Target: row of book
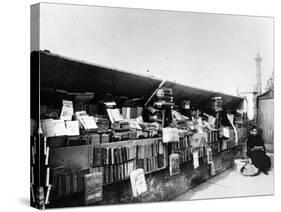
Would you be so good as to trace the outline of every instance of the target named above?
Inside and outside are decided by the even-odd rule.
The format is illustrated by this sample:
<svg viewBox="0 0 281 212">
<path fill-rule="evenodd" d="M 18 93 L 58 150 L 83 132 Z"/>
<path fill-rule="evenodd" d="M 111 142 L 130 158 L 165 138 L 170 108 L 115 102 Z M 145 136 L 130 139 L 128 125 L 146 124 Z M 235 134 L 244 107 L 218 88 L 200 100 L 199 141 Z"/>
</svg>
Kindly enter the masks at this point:
<svg viewBox="0 0 281 212">
<path fill-rule="evenodd" d="M 84 191 L 84 175 L 89 174 L 89 169 L 81 170 L 67 170 L 63 167 L 59 167 L 55 168 L 51 168 L 51 175 L 50 182 L 52 186 L 52 191 L 50 195 L 50 200 L 56 199 L 76 193 Z"/>
<path fill-rule="evenodd" d="M 212 143 L 208 144 L 211 149 L 213 154 L 219 153 L 221 150 L 221 146 L 220 142 L 216 142 L 218 143 Z"/>
<path fill-rule="evenodd" d="M 219 141 L 219 132 L 217 131 L 211 131 L 209 132 L 208 133 L 208 137 L 207 142 L 210 143 L 214 143 Z"/>
<path fill-rule="evenodd" d="M 247 135 L 247 129 L 245 128 L 239 128 L 237 129 L 238 137 L 238 138 L 241 137 L 246 137 Z"/>
<path fill-rule="evenodd" d="M 189 141 L 189 137 L 187 136 L 183 136 L 185 137 L 179 137 L 179 142 L 175 142 L 171 143 L 172 150 L 173 149 L 181 149 L 188 148 L 190 145 Z"/>
<path fill-rule="evenodd" d="M 106 184 L 122 180 L 129 178 L 131 172 L 136 169 L 136 160 L 132 160 L 124 163 L 111 165 L 105 166 L 93 167 L 91 168 L 91 172 L 95 173 L 96 172 L 102 172 L 103 174 L 103 183 Z"/>
<path fill-rule="evenodd" d="M 206 156 L 206 150 L 205 146 L 199 146 L 201 147 L 194 148 L 190 147 L 184 148 L 178 149 L 180 148 L 173 148 L 171 149 L 172 153 L 177 153 L 179 156 L 180 163 L 189 162 L 187 161 L 192 161 L 192 154 L 194 151 L 198 151 L 198 157 L 201 158 L 205 156 Z"/>
<path fill-rule="evenodd" d="M 127 140 L 135 140 L 143 134 L 141 131 L 131 131 L 119 132 L 113 131 L 112 136 L 112 141 L 115 142 Z"/>
<path fill-rule="evenodd" d="M 145 174 L 146 173 L 153 172 L 166 167 L 167 165 L 167 159 L 163 153 L 162 155 L 154 156 L 149 158 L 137 159 L 136 162 L 136 167 L 144 169 Z"/>
<path fill-rule="evenodd" d="M 144 107 L 122 107 L 121 109 L 121 113 L 124 119 L 134 119 L 140 116 L 142 116 L 143 108 Z"/>
<path fill-rule="evenodd" d="M 222 140 L 221 146 L 221 150 L 224 150 L 229 149 L 235 147 L 235 140 L 233 139 L 224 139 L 226 140 Z"/>
<path fill-rule="evenodd" d="M 181 164 L 192 160 L 192 155 L 191 148 L 186 148 L 188 149 L 172 149 L 172 153 L 175 153 L 179 155 L 179 163 Z"/>
<path fill-rule="evenodd" d="M 148 158 L 155 157 L 159 155 L 164 155 L 166 150 L 166 147 L 161 140 L 159 140 L 155 139 L 152 143 L 146 144 L 146 143 L 138 145 L 137 146 L 137 159 L 143 159 Z"/>
<path fill-rule="evenodd" d="M 136 146 L 132 145 L 128 145 L 130 146 L 112 147 L 101 147 L 103 146 L 93 148 L 93 165 L 97 166 L 106 165 L 110 165 L 122 163 L 132 160 L 136 158 Z"/>
</svg>

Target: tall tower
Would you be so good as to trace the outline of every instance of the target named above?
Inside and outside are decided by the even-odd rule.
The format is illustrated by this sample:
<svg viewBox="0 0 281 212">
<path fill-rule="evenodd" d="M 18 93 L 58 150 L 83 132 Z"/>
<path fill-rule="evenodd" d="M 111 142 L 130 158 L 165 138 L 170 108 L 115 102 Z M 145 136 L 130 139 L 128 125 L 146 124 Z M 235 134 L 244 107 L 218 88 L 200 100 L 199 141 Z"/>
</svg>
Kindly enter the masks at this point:
<svg viewBox="0 0 281 212">
<path fill-rule="evenodd" d="M 257 100 L 258 94 L 259 96 L 262 92 L 261 72 L 261 64 L 262 58 L 261 58 L 259 53 L 256 54 L 258 55 L 254 58 L 256 63 L 256 83 L 255 88 L 253 94 L 253 120 L 257 125 L 258 119 L 258 115 Z"/>
<path fill-rule="evenodd" d="M 256 89 L 257 95 L 260 95 L 262 92 L 262 88 L 261 73 L 261 64 L 262 58 L 261 58 L 259 53 L 258 52 L 256 58 L 255 56 L 256 66 Z"/>
</svg>

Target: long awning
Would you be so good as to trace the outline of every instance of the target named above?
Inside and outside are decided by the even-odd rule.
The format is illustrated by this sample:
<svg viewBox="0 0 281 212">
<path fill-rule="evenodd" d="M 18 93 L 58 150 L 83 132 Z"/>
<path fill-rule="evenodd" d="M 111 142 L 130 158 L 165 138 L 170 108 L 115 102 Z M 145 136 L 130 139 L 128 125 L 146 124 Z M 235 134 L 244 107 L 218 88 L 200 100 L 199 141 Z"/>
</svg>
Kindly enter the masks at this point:
<svg viewBox="0 0 281 212">
<path fill-rule="evenodd" d="M 117 96 L 125 96 L 129 98 L 137 98 L 141 97 L 148 99 L 149 97 L 162 81 L 163 80 L 151 77 L 139 75 L 116 69 L 73 59 L 44 51 L 40 51 L 40 71 L 41 87 L 60 89 L 72 92 L 93 92 L 102 96 L 107 93 Z M 190 100 L 194 103 L 200 105 L 207 104 L 211 97 L 220 96 L 223 98 L 224 109 L 232 108 L 231 109 L 239 107 L 243 100 L 243 98 L 239 97 L 192 87 L 169 81 L 165 81 L 164 87 L 169 87 L 173 89 L 174 101 L 177 103 L 184 99 Z M 33 55 L 39 54 L 38 52 L 34 52 Z"/>
</svg>

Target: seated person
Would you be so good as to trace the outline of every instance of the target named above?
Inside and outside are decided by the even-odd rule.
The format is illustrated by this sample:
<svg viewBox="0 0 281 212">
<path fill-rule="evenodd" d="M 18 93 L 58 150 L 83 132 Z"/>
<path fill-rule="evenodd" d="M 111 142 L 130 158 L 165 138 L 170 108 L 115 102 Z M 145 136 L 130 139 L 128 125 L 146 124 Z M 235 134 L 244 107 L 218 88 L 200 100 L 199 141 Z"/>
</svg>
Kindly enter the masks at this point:
<svg viewBox="0 0 281 212">
<path fill-rule="evenodd" d="M 266 155 L 266 151 L 265 147 L 264 142 L 260 136 L 259 137 L 257 127 L 253 126 L 251 130 L 251 136 L 250 134 L 247 140 L 247 155 L 251 160 L 253 165 L 257 168 L 262 172 L 266 174 L 268 174 L 268 170 L 269 171 L 271 166 L 271 162 L 270 158 Z"/>
</svg>

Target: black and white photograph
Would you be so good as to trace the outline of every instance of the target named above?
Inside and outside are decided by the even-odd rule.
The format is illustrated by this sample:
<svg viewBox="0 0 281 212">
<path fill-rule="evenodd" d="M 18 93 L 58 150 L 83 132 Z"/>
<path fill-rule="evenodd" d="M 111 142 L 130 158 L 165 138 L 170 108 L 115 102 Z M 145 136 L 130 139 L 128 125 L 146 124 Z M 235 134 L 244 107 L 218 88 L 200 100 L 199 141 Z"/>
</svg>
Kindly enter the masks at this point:
<svg viewBox="0 0 281 212">
<path fill-rule="evenodd" d="M 181 11 L 50 3 L 37 3 L 30 6 L 30 193 L 30 206 L 40 209 L 85 206 L 101 206 L 134 203 L 169 202 L 274 195 L 274 38 L 274 16 L 259 16 Z"/>
</svg>

